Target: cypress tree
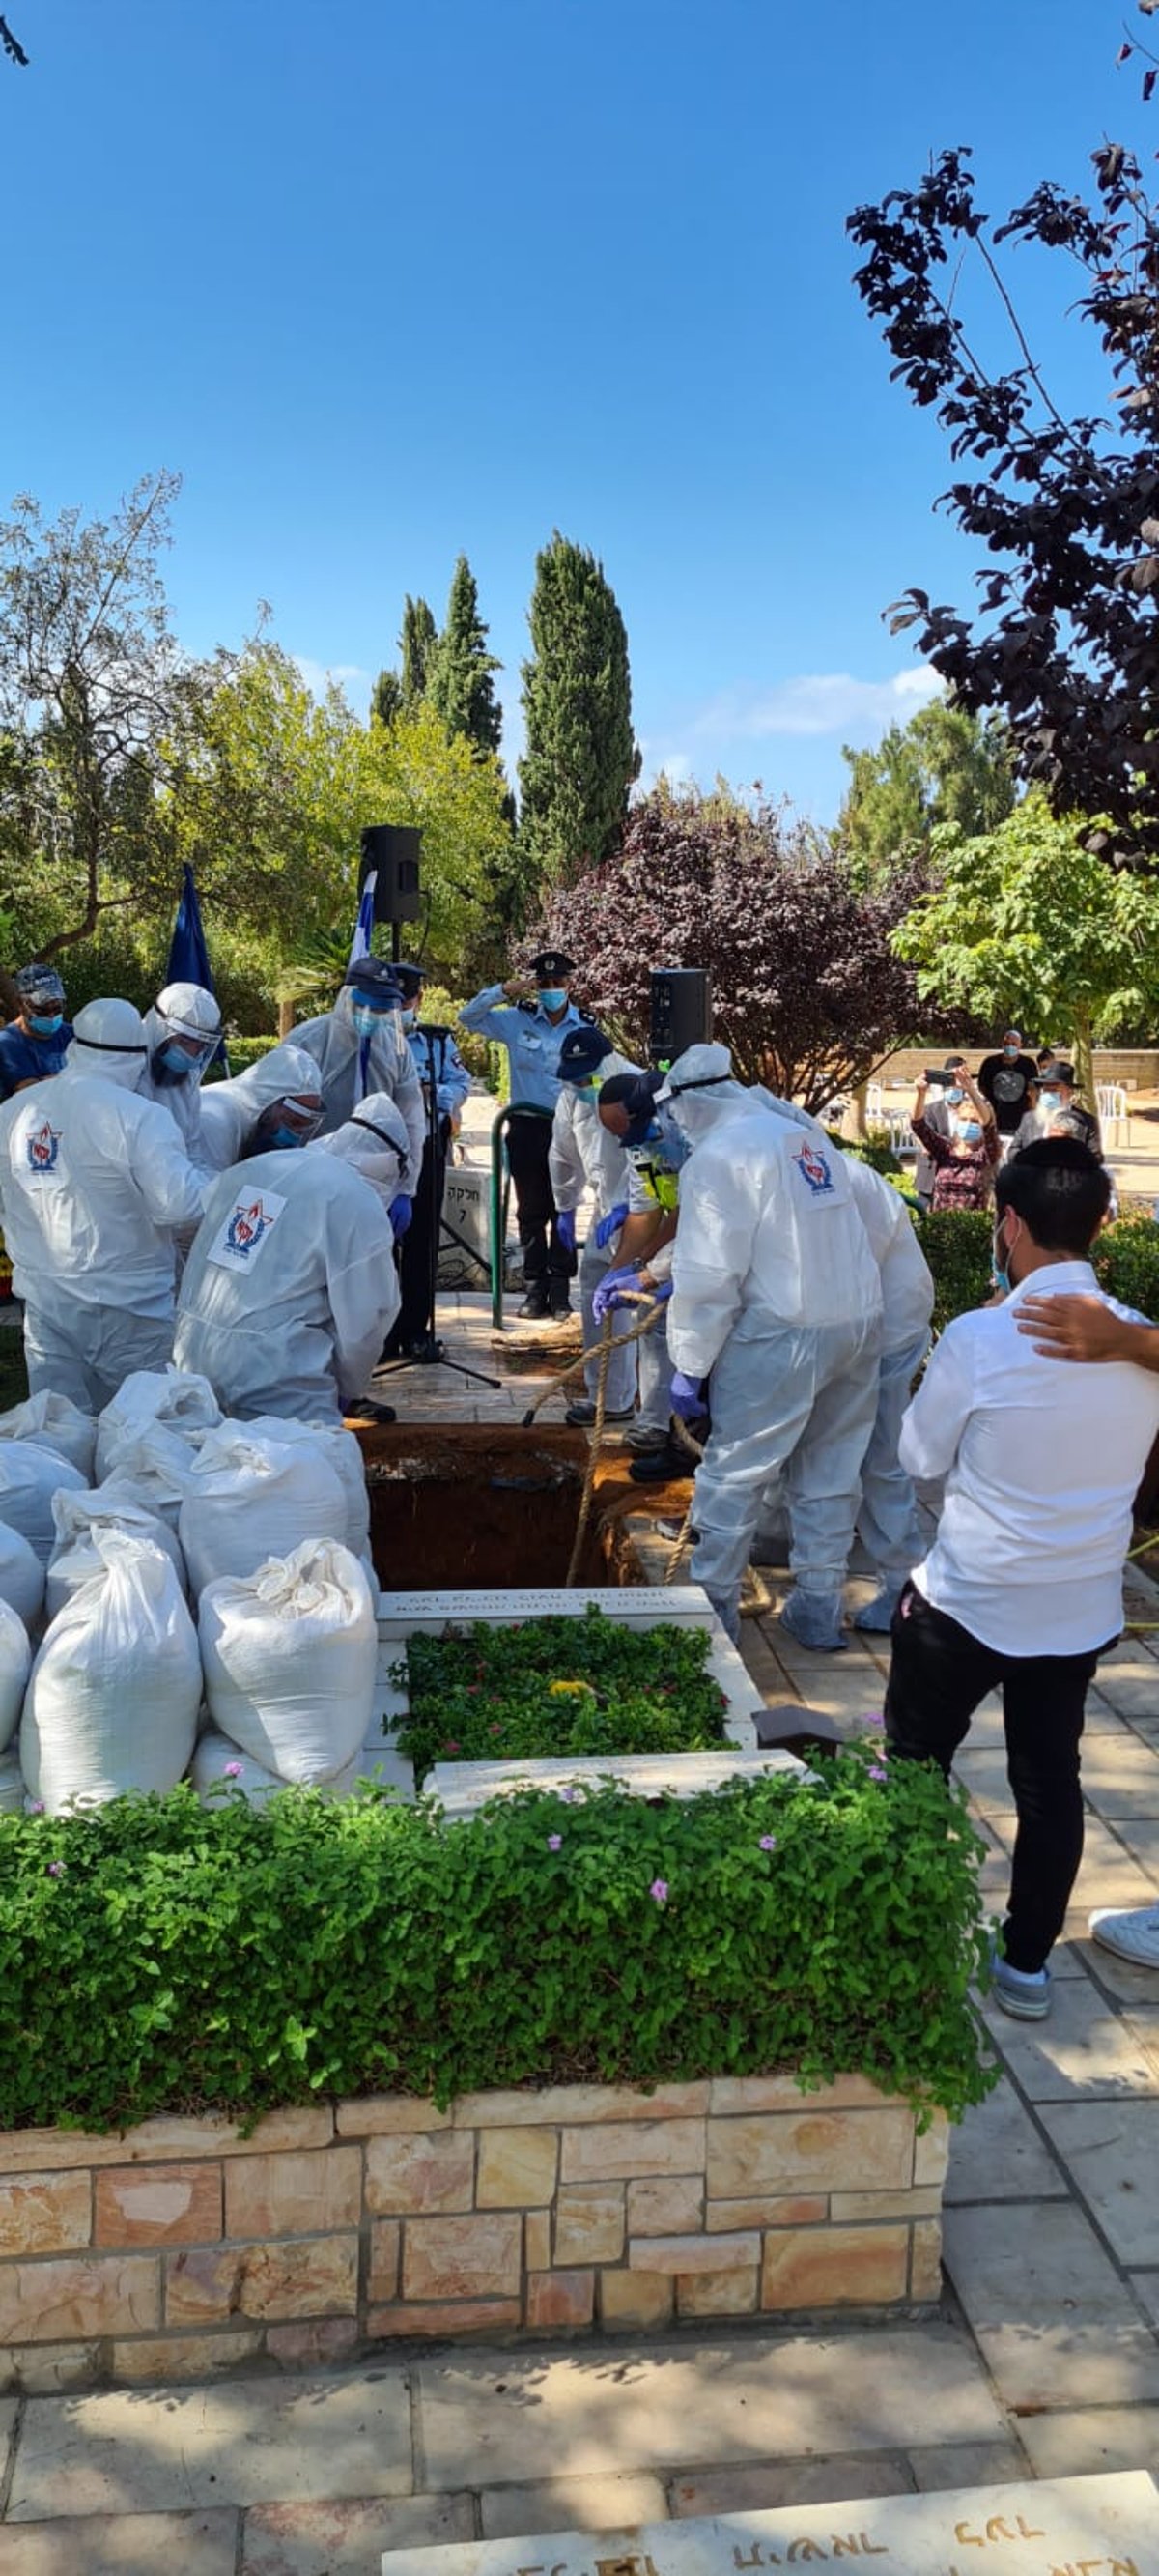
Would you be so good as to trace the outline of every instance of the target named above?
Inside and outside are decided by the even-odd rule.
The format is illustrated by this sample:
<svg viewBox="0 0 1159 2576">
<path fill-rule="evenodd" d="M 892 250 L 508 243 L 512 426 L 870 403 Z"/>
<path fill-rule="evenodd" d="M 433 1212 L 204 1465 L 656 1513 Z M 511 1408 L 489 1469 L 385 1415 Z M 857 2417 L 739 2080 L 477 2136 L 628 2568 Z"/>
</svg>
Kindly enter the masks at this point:
<svg viewBox="0 0 1159 2576">
<path fill-rule="evenodd" d="M 555 534 L 537 559 L 529 622 L 533 652 L 522 668 L 526 750 L 520 762 L 520 841 L 527 872 L 537 883 L 569 883 L 613 852 L 623 828 L 630 786 L 641 764 L 632 729 L 627 633 L 614 594 L 593 554 Z"/>
<path fill-rule="evenodd" d="M 428 691 L 450 737 L 463 736 L 481 753 L 498 753 L 502 711 L 494 696 L 491 674 L 502 666 L 486 649 L 487 626 L 479 616 L 477 586 L 466 556 L 459 555 L 449 594 L 446 624 L 427 669 Z"/>
<path fill-rule="evenodd" d="M 402 684 L 398 671 L 391 667 L 381 669 L 372 689 L 370 713 L 385 726 L 389 726 L 402 708 L 403 702 Z"/>
<path fill-rule="evenodd" d="M 437 645 L 437 631 L 432 611 L 423 597 L 412 599 L 409 594 L 405 597 L 401 635 L 399 641 L 402 660 L 401 685 L 403 706 L 411 707 L 426 693 L 433 654 Z"/>
</svg>

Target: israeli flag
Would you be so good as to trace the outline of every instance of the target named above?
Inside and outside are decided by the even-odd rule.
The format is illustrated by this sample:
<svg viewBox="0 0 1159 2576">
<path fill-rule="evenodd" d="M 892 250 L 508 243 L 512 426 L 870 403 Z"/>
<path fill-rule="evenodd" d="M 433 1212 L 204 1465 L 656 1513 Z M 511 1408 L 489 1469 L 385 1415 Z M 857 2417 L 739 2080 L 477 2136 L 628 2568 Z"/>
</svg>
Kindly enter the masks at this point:
<svg viewBox="0 0 1159 2576">
<path fill-rule="evenodd" d="M 364 883 L 357 920 L 348 959 L 348 966 L 352 966 L 371 953 L 371 939 L 374 923 L 374 909 L 377 869 L 372 869 L 368 873 Z"/>
</svg>

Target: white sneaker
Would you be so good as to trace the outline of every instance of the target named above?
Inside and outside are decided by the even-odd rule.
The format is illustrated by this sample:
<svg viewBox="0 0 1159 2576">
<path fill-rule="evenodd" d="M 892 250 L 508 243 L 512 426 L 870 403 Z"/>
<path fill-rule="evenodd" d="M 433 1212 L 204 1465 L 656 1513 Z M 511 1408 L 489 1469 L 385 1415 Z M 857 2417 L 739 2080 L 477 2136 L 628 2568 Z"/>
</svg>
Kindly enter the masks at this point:
<svg viewBox="0 0 1159 2576">
<path fill-rule="evenodd" d="M 1145 1908 L 1131 1910 L 1105 1909 L 1094 1912 L 1089 1918 L 1090 1933 L 1096 1943 L 1133 1965 L 1159 1970 L 1159 1903 Z"/>
</svg>

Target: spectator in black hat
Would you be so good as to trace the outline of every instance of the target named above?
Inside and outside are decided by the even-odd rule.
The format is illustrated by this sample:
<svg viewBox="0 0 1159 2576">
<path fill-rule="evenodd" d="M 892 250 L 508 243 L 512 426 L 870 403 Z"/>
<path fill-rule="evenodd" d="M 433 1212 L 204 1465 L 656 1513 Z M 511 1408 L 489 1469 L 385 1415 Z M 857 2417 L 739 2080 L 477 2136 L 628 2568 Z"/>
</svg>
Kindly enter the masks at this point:
<svg viewBox="0 0 1159 2576">
<path fill-rule="evenodd" d="M 1023 1117 L 1009 1149 L 1014 1153 L 1047 1136 L 1057 1134 L 1070 1135 L 1083 1143 L 1101 1160 L 1101 1144 L 1097 1119 L 1077 1101 L 1075 1069 L 1071 1063 L 1055 1058 L 1041 1081 L 1032 1114 Z"/>
<path fill-rule="evenodd" d="M 533 958 L 533 983 L 519 977 L 485 989 L 464 1006 L 459 1016 L 465 1029 L 503 1045 L 508 1051 L 510 1118 L 507 1134 L 508 1161 L 514 1187 L 526 1293 L 519 1313 L 527 1320 L 550 1320 L 570 1313 L 569 1283 L 576 1264 L 560 1237 L 549 1172 L 552 1120 L 560 1088 L 559 1055 L 565 1037 L 585 1022 L 569 996 L 574 962 L 560 951 L 547 948 Z"/>
</svg>

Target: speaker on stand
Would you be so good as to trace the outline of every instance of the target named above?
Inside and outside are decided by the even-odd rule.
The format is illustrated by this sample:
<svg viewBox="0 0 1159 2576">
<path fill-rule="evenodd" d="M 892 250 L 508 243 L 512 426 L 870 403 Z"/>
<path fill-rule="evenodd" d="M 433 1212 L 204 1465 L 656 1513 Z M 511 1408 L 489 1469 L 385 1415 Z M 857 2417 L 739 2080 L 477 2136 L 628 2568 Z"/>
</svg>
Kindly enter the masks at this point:
<svg viewBox="0 0 1159 2576">
<path fill-rule="evenodd" d="M 708 970 L 696 968 L 653 968 L 650 978 L 650 1052 L 653 1065 L 666 1072 L 676 1058 L 692 1045 L 712 1040 L 711 978 Z"/>
<path fill-rule="evenodd" d="M 360 894 L 370 870 L 375 870 L 374 919 L 392 926 L 392 962 L 400 961 L 400 925 L 420 920 L 422 913 L 421 878 L 422 841 L 420 831 L 414 827 L 381 825 L 365 827 L 361 833 Z"/>
</svg>

